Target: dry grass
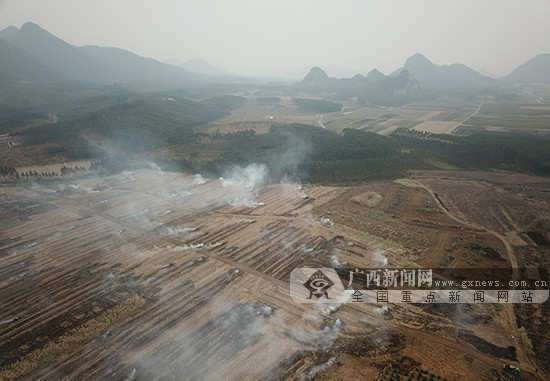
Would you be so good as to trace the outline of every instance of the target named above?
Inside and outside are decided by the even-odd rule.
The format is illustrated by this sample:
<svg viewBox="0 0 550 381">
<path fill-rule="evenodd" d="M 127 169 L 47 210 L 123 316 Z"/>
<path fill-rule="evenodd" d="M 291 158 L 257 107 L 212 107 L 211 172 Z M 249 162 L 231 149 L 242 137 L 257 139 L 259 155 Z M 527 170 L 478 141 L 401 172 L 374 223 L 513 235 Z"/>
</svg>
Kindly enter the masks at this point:
<svg viewBox="0 0 550 381">
<path fill-rule="evenodd" d="M 372 191 L 367 191 L 369 192 L 362 193 L 355 196 L 351 198 L 351 201 L 360 205 L 372 208 L 376 207 L 380 202 L 382 200 L 382 196 L 381 195 L 377 193 Z"/>
<path fill-rule="evenodd" d="M 9 367 L 5 368 L 0 371 L 0 380 L 14 380 L 22 378 L 35 370 L 44 364 L 49 363 L 53 360 L 69 352 L 99 336 L 112 326 L 121 322 L 129 316 L 141 309 L 145 306 L 146 300 L 139 295 L 135 295 L 119 305 L 107 311 L 83 325 L 75 329 L 63 336 L 56 342 L 50 342 L 42 348 L 33 351 Z"/>
<path fill-rule="evenodd" d="M 531 358 L 535 358 L 535 354 L 534 352 L 532 343 L 527 334 L 525 327 L 520 327 L 519 330 L 519 339 L 522 346 L 526 354 Z"/>
<path fill-rule="evenodd" d="M 395 183 L 408 187 L 415 188 L 419 188 L 421 187 L 419 183 L 418 185 L 418 182 L 414 180 L 406 178 L 401 178 L 403 179 L 398 179 L 394 180 Z"/>
</svg>

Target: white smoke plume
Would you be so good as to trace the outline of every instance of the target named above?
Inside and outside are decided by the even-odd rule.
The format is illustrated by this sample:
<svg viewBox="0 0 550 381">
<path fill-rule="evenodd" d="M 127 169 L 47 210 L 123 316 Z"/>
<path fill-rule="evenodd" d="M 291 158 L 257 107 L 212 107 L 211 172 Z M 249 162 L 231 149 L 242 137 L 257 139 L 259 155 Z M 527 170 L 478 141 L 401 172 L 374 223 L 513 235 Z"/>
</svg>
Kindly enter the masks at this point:
<svg viewBox="0 0 550 381">
<path fill-rule="evenodd" d="M 233 217 L 232 222 L 232 223 L 239 224 L 247 224 L 254 223 L 255 221 L 254 219 L 240 218 Z"/>
<path fill-rule="evenodd" d="M 336 319 L 333 325 L 328 325 L 324 327 L 321 331 L 316 334 L 316 341 L 319 346 L 324 349 L 328 348 L 333 342 L 337 340 L 342 326 L 342 322 L 340 319 Z"/>
<path fill-rule="evenodd" d="M 348 264 L 345 262 L 341 262 L 337 254 L 333 254 L 331 257 L 331 262 L 334 267 L 341 267 Z"/>
<path fill-rule="evenodd" d="M 376 308 L 375 311 L 380 314 L 384 315 L 388 313 L 389 311 L 387 306 L 381 306 L 383 307 Z"/>
<path fill-rule="evenodd" d="M 260 187 L 266 183 L 268 179 L 268 172 L 266 166 L 262 164 L 251 164 L 244 168 L 239 166 L 234 167 L 225 173 L 225 176 L 219 179 L 223 188 L 225 188 L 225 194 L 223 198 L 229 205 L 234 206 L 258 207 L 263 205 L 263 203 L 256 201 Z"/>
<path fill-rule="evenodd" d="M 156 164 L 151 162 L 147 162 L 146 165 L 149 168 L 156 171 L 160 172 L 160 175 L 163 176 L 164 176 L 164 173 L 160 167 Z"/>
<path fill-rule="evenodd" d="M 291 184 L 292 186 L 290 189 L 290 194 L 289 195 L 293 197 L 304 198 L 304 199 L 309 197 L 308 196 L 304 191 L 302 183 L 298 181 L 293 181 L 289 176 L 285 175 L 281 180 L 281 183 L 286 184 Z"/>
<path fill-rule="evenodd" d="M 300 376 L 299 380 L 302 381 L 308 381 L 313 380 L 318 373 L 324 370 L 333 365 L 334 361 L 336 360 L 336 356 L 335 356 L 333 357 L 332 357 L 326 362 L 322 364 L 316 365 L 311 367 L 307 373 L 302 373 Z"/>
<path fill-rule="evenodd" d="M 201 174 L 195 174 L 194 179 L 194 184 L 199 185 L 204 184 L 206 181 Z"/>
<path fill-rule="evenodd" d="M 201 243 L 188 245 L 178 246 L 173 250 L 177 251 L 194 250 L 207 249 L 220 246 L 224 243 L 218 242 L 214 243 L 210 243 L 210 244 Z"/>
<path fill-rule="evenodd" d="M 334 222 L 328 218 L 322 217 L 320 217 L 319 220 L 322 225 L 328 227 L 332 227 L 334 224 Z"/>
<path fill-rule="evenodd" d="M 83 184 L 79 185 L 71 183 L 69 184 L 62 183 L 58 183 L 56 187 L 57 187 L 57 191 L 68 194 L 78 194 L 97 193 L 100 191 L 96 190 L 95 190 Z M 53 193 L 57 193 L 54 189 Z"/>
<path fill-rule="evenodd" d="M 189 234 L 198 230 L 197 228 L 189 227 L 172 227 L 164 225 L 161 226 L 161 227 L 157 229 L 162 236 L 175 237 L 185 236 Z"/>
<path fill-rule="evenodd" d="M 374 249 L 372 255 L 373 253 L 373 258 L 381 264 L 384 265 L 388 265 L 388 259 L 386 256 L 386 251 L 382 249 Z"/>
</svg>

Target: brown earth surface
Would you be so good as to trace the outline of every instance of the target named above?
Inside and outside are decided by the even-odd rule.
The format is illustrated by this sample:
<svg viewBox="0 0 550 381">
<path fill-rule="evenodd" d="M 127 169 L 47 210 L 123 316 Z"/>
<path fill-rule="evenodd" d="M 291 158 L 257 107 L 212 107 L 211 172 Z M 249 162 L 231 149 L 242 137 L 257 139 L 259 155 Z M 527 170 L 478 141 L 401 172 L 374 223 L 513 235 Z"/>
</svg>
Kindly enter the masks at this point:
<svg viewBox="0 0 550 381">
<path fill-rule="evenodd" d="M 15 184 L 0 186 L 0 368 L 0 379 L 135 380 L 167 379 L 210 380 L 287 380 L 388 379 L 393 372 L 423 372 L 451 380 L 506 380 L 505 364 L 519 365 L 522 380 L 548 380 L 547 304 L 516 307 L 492 304 L 456 305 L 389 304 L 387 313 L 380 313 L 380 305 L 346 303 L 331 311 L 314 304 L 298 304 L 289 297 L 289 278 L 294 267 L 333 267 L 335 262 L 357 268 L 382 267 L 374 252 L 383 249 L 390 267 L 509 267 L 511 263 L 547 265 L 547 251 L 526 234 L 534 229 L 543 233 L 549 207 L 549 180 L 517 175 L 451 172 L 418 172 L 408 181 L 372 183 L 354 187 L 299 186 L 295 184 L 268 184 L 254 190 L 247 184 L 224 185 L 221 181 L 167 172 L 141 170 L 100 178 Z M 483 345 L 503 349 L 514 346 L 517 362 L 482 349 Z M 382 196 L 378 203 L 362 205 L 355 196 L 371 192 Z M 471 244 L 481 244 L 493 250 L 482 254 Z"/>
</svg>

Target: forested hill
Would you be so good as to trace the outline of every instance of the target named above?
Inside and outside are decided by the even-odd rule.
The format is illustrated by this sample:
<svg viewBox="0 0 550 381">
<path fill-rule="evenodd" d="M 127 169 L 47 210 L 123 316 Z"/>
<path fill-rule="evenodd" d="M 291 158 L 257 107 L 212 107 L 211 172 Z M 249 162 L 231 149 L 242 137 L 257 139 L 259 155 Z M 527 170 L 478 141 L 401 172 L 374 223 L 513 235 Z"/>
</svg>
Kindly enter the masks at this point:
<svg viewBox="0 0 550 381">
<path fill-rule="evenodd" d="M 64 120 L 54 124 L 46 124 L 25 130 L 22 134 L 29 140 L 36 142 L 50 141 L 62 146 L 62 152 L 69 153 L 72 158 L 95 156 L 98 152 L 86 144 L 81 133 L 96 134 L 108 140 L 118 148 L 128 153 L 139 152 L 175 144 L 188 144 L 196 139 L 193 128 L 229 114 L 229 110 L 237 106 L 242 102 L 242 98 L 230 96 L 220 96 L 201 101 L 195 101 L 183 98 L 178 100 L 170 97 L 164 97 L 156 99 L 136 99 L 128 102 L 112 105 L 69 120 Z"/>
</svg>

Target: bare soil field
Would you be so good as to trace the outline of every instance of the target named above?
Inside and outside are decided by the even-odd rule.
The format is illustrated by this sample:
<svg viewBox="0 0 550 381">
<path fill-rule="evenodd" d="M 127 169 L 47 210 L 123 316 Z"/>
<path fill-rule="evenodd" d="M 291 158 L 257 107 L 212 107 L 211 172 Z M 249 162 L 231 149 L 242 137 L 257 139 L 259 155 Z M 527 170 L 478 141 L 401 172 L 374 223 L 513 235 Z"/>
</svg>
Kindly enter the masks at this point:
<svg viewBox="0 0 550 381">
<path fill-rule="evenodd" d="M 319 119 L 319 115 L 312 113 L 306 113 L 298 112 L 290 97 L 279 97 L 280 100 L 274 104 L 262 104 L 257 98 L 249 97 L 244 105 L 232 111 L 230 115 L 217 120 L 205 128 L 203 132 L 218 132 L 222 133 L 233 132 L 241 130 L 252 130 L 258 133 L 268 133 L 270 125 L 277 124 L 299 123 L 316 125 Z"/>
<path fill-rule="evenodd" d="M 529 223 L 521 209 L 543 222 L 549 209 L 548 182 L 543 179 L 495 174 L 477 174 L 446 172 L 417 172 L 413 179 L 396 182 L 380 182 L 351 187 L 302 186 L 295 184 L 253 184 L 233 179 L 206 179 L 196 176 L 150 170 L 141 170 L 100 178 L 15 184 L 0 186 L 0 379 L 36 380 L 155 380 L 284 380 L 389 379 L 388 373 L 433 374 L 435 378 L 453 380 L 496 380 L 506 363 L 521 366 L 521 380 L 546 380 L 550 374 L 544 353 L 529 352 L 531 340 L 541 348 L 549 348 L 542 306 L 528 306 L 532 311 L 485 305 L 438 306 L 391 304 L 386 314 L 375 304 L 298 304 L 289 297 L 290 272 L 297 267 L 338 267 L 346 263 L 352 267 L 509 267 L 513 257 L 521 264 L 536 257 L 542 266 L 538 244 L 529 237 Z M 513 346 L 516 360 L 480 349 L 487 343 L 504 352 Z M 492 248 L 482 254 L 472 243 Z M 521 335 L 520 324 L 529 335 Z M 518 239 L 510 244 L 508 236 Z"/>
</svg>

